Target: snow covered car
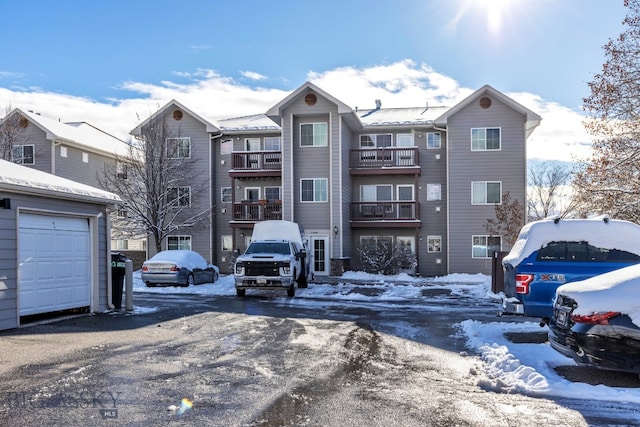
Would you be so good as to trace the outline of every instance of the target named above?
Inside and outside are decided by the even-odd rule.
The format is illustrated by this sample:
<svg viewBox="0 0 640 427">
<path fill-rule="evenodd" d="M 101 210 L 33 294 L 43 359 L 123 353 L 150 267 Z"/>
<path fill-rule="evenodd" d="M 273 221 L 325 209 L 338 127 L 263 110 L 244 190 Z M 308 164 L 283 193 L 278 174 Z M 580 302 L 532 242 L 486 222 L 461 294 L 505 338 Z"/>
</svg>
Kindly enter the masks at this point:
<svg viewBox="0 0 640 427">
<path fill-rule="evenodd" d="M 554 314 L 550 323 L 548 335 L 550 346 L 565 356 L 573 358 L 578 364 L 592 366 L 602 369 L 640 373 L 640 265 L 635 265 L 590 278 L 583 281 L 567 284 L 558 288 L 554 306 Z"/>
<path fill-rule="evenodd" d="M 147 287 L 154 287 L 159 284 L 164 285 L 182 286 L 186 287 L 192 285 L 207 283 L 213 283 L 219 279 L 219 270 L 217 266 L 210 264 L 197 252 L 188 250 L 166 250 L 158 253 L 148 260 L 143 263 L 141 271 L 141 278 Z"/>
<path fill-rule="evenodd" d="M 541 323 L 548 323 L 553 313 L 553 302 L 557 288 L 566 283 L 582 280 L 640 262 L 640 226 L 631 222 L 602 217 L 593 219 L 565 219 L 555 218 L 532 222 L 522 227 L 517 241 L 509 253 L 502 261 L 504 273 L 504 295 L 502 303 L 502 313 L 517 314 L 541 318 Z"/>
</svg>

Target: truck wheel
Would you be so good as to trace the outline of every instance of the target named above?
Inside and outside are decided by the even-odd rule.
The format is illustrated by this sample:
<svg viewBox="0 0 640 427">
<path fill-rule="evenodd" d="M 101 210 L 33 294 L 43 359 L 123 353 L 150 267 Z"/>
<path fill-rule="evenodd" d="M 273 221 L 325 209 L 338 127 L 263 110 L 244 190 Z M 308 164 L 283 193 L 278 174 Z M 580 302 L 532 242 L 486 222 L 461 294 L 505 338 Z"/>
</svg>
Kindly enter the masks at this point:
<svg viewBox="0 0 640 427">
<path fill-rule="evenodd" d="M 238 297 L 244 297 L 246 293 L 246 289 L 240 289 L 236 288 L 236 293 Z"/>
<path fill-rule="evenodd" d="M 292 284 L 287 290 L 287 296 L 290 297 L 294 297 L 295 295 L 296 289 L 294 284 Z"/>
</svg>

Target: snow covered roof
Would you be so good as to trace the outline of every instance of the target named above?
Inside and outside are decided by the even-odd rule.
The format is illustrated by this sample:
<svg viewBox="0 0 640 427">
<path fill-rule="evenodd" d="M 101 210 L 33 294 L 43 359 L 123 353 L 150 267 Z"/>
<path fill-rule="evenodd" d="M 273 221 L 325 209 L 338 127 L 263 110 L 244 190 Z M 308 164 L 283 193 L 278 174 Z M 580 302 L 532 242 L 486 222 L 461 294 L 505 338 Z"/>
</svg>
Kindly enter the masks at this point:
<svg viewBox="0 0 640 427">
<path fill-rule="evenodd" d="M 106 204 L 118 203 L 122 201 L 118 195 L 90 186 L 11 162 L 4 160 L 0 160 L 0 190 L 25 194 L 32 194 L 48 196 L 48 197 L 90 201 Z"/>
<path fill-rule="evenodd" d="M 364 127 L 412 126 L 421 125 L 433 125 L 434 120 L 444 113 L 449 107 L 432 107 L 396 108 L 363 110 L 359 110 L 358 114 Z"/>
<path fill-rule="evenodd" d="M 90 151 L 98 151 L 110 156 L 118 155 L 123 156 L 129 154 L 129 145 L 124 141 L 86 122 L 62 122 L 45 117 L 31 111 L 26 111 L 16 108 L 10 114 L 18 113 L 25 117 L 32 123 L 46 133 L 46 138 L 58 142 L 65 142 L 69 144 L 84 147 Z"/>
<path fill-rule="evenodd" d="M 567 296 L 575 300 L 579 304 L 573 314 L 588 315 L 597 312 L 620 312 L 630 316 L 634 324 L 640 326 L 640 263 L 631 266 L 622 268 L 581 281 L 569 283 L 561 286 L 557 289 L 557 293 Z"/>
<path fill-rule="evenodd" d="M 535 251 L 547 244 L 554 241 L 585 241 L 592 245 L 604 248 L 622 250 L 640 255 L 640 226 L 632 222 L 605 218 L 583 219 L 560 219 L 550 218 L 526 224 L 521 230 L 518 239 L 509 253 L 503 260 L 503 264 L 508 264 L 515 267 Z"/>
<path fill-rule="evenodd" d="M 218 120 L 218 126 L 222 132 L 244 132 L 267 131 L 273 131 L 280 132 L 280 126 L 279 126 L 265 114 L 255 114 L 241 117 Z"/>
<path fill-rule="evenodd" d="M 160 109 L 140 123 L 134 129 L 130 131 L 130 135 L 138 136 L 142 133 L 142 129 L 153 119 L 162 115 L 170 108 L 173 107 L 182 110 L 204 125 L 206 132 L 213 133 L 219 133 L 219 128 L 209 121 L 194 112 L 176 100 L 172 99 Z"/>
</svg>

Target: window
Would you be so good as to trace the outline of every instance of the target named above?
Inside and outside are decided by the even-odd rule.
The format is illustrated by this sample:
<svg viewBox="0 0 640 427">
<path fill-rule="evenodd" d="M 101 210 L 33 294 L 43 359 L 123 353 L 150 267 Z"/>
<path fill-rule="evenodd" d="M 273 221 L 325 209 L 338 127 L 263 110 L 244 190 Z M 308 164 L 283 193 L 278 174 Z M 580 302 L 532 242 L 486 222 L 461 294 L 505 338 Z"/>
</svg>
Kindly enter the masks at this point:
<svg viewBox="0 0 640 427">
<path fill-rule="evenodd" d="M 14 145 L 12 153 L 12 162 L 20 164 L 27 164 L 34 165 L 34 145 Z"/>
<path fill-rule="evenodd" d="M 301 202 L 326 202 L 328 199 L 328 195 L 327 178 L 317 178 L 313 179 L 301 179 Z"/>
<path fill-rule="evenodd" d="M 127 179 L 127 164 L 121 162 L 117 162 L 116 165 L 116 177 L 120 179 Z"/>
<path fill-rule="evenodd" d="M 436 201 L 441 200 L 441 184 L 433 183 L 429 184 L 427 184 L 427 201 Z"/>
<path fill-rule="evenodd" d="M 233 149 L 233 141 L 232 139 L 229 139 L 221 141 L 220 146 L 220 153 L 221 155 L 228 154 L 232 153 Z"/>
<path fill-rule="evenodd" d="M 496 150 L 500 150 L 501 146 L 500 128 L 471 128 L 471 147 L 472 151 Z"/>
<path fill-rule="evenodd" d="M 328 146 L 328 127 L 327 123 L 322 122 L 320 123 L 304 123 L 300 125 L 300 146 Z"/>
<path fill-rule="evenodd" d="M 265 199 L 269 200 L 270 201 L 280 200 L 281 199 L 281 195 L 280 187 L 265 187 L 264 189 Z"/>
<path fill-rule="evenodd" d="M 67 147 L 63 146 L 61 146 L 60 149 L 60 156 L 66 158 L 68 154 L 67 153 Z"/>
<path fill-rule="evenodd" d="M 536 261 L 548 261 L 552 262 L 556 261 L 579 262 L 621 262 L 636 263 L 640 260 L 640 256 L 623 250 L 598 247 L 589 244 L 585 241 L 553 241 L 539 249 L 536 259 Z"/>
<path fill-rule="evenodd" d="M 280 151 L 281 149 L 281 138 L 279 137 L 266 137 L 264 138 L 265 150 L 268 151 Z"/>
<path fill-rule="evenodd" d="M 492 182 L 478 181 L 476 182 L 472 182 L 472 204 L 501 204 L 501 182 Z"/>
<path fill-rule="evenodd" d="M 367 135 L 360 135 L 360 148 L 377 148 L 392 147 L 392 134 L 369 134 Z"/>
<path fill-rule="evenodd" d="M 389 201 L 393 200 L 392 191 L 393 186 L 389 185 L 360 185 L 360 201 Z"/>
<path fill-rule="evenodd" d="M 83 152 L 82 155 L 82 160 L 84 163 L 88 163 L 89 159 L 89 154 L 85 152 Z"/>
<path fill-rule="evenodd" d="M 440 132 L 429 132 L 426 134 L 427 140 L 427 149 L 440 149 L 441 147 L 441 136 Z"/>
<path fill-rule="evenodd" d="M 398 185 L 397 188 L 397 200 L 402 201 L 413 201 L 414 199 L 414 186 L 412 185 Z"/>
<path fill-rule="evenodd" d="M 189 207 L 191 204 L 191 188 L 187 186 L 182 187 L 173 187 L 168 189 L 168 203 L 169 207 L 176 208 Z"/>
<path fill-rule="evenodd" d="M 442 250 L 442 237 L 440 236 L 427 236 L 427 251 L 430 253 L 440 253 Z"/>
<path fill-rule="evenodd" d="M 245 139 L 245 150 L 248 151 L 260 151 L 261 149 L 261 142 L 260 138 L 249 138 Z"/>
<path fill-rule="evenodd" d="M 191 144 L 190 137 L 181 137 L 179 138 L 167 138 L 166 142 L 167 144 L 167 154 L 169 158 L 191 158 Z"/>
<path fill-rule="evenodd" d="M 169 236 L 167 239 L 167 250 L 191 250 L 191 236 L 186 235 L 184 236 Z"/>
<path fill-rule="evenodd" d="M 128 216 L 128 209 L 126 205 L 124 204 L 120 204 L 122 205 L 118 205 L 117 210 L 117 216 L 121 218 L 127 218 Z"/>
<path fill-rule="evenodd" d="M 487 236 L 479 235 L 473 237 L 472 258 L 489 258 L 493 257 L 493 253 L 501 250 L 501 236 Z"/>
<path fill-rule="evenodd" d="M 128 248 L 128 240 L 124 239 L 117 239 L 111 241 L 111 248 L 114 250 L 127 250 Z"/>
<path fill-rule="evenodd" d="M 221 238 L 221 250 L 224 251 L 232 251 L 232 236 L 230 235 L 222 235 Z"/>
<path fill-rule="evenodd" d="M 221 202 L 224 203 L 230 203 L 232 200 L 232 188 L 230 187 L 222 187 L 221 190 Z"/>
<path fill-rule="evenodd" d="M 396 146 L 399 147 L 413 147 L 414 145 L 414 141 L 413 134 L 408 133 L 410 134 L 398 134 L 396 137 Z"/>
</svg>

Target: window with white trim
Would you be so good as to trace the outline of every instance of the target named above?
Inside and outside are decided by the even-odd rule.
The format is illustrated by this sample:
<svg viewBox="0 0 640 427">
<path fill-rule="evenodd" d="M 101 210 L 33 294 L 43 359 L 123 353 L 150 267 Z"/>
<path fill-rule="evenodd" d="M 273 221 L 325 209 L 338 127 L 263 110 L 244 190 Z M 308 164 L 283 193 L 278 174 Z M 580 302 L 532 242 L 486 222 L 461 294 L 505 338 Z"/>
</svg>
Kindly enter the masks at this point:
<svg viewBox="0 0 640 427">
<path fill-rule="evenodd" d="M 412 133 L 408 133 L 406 134 L 397 134 L 396 137 L 396 146 L 401 148 L 408 147 L 414 147 L 414 137 Z"/>
<path fill-rule="evenodd" d="M 60 157 L 66 158 L 68 155 L 67 151 L 67 147 L 65 146 L 60 146 Z"/>
<path fill-rule="evenodd" d="M 492 258 L 494 252 L 501 250 L 501 243 L 502 239 L 501 236 L 476 235 L 472 237 L 472 258 Z"/>
<path fill-rule="evenodd" d="M 328 193 L 327 178 L 314 178 L 312 179 L 301 179 L 301 187 L 300 200 L 303 202 L 326 202 L 328 199 Z"/>
<path fill-rule="evenodd" d="M 269 201 L 281 200 L 281 188 L 276 186 L 277 187 L 265 187 L 264 190 L 265 198 Z"/>
<path fill-rule="evenodd" d="M 393 200 L 393 186 L 388 184 L 383 184 L 379 185 L 360 185 L 360 201 L 389 201 Z"/>
<path fill-rule="evenodd" d="M 175 236 L 167 236 L 167 250 L 191 250 L 191 235 L 179 235 Z"/>
<path fill-rule="evenodd" d="M 328 124 L 325 122 L 319 122 L 317 123 L 304 123 L 300 124 L 300 146 L 307 147 L 328 146 Z"/>
<path fill-rule="evenodd" d="M 221 202 L 224 203 L 231 203 L 232 199 L 232 187 L 222 187 L 221 190 Z"/>
<path fill-rule="evenodd" d="M 191 187 L 187 186 L 183 186 L 179 187 L 172 187 L 168 188 L 168 206 L 171 208 L 180 208 L 187 207 L 191 206 Z"/>
<path fill-rule="evenodd" d="M 221 250 L 224 251 L 229 251 L 229 252 L 233 250 L 232 245 L 232 236 L 230 235 L 222 235 L 221 238 Z"/>
<path fill-rule="evenodd" d="M 119 161 L 116 164 L 116 177 L 120 179 L 127 179 L 128 167 L 126 163 Z"/>
<path fill-rule="evenodd" d="M 34 149 L 34 145 L 14 145 L 12 148 L 12 160 L 14 163 L 26 165 L 33 165 L 35 162 Z"/>
<path fill-rule="evenodd" d="M 439 132 L 427 132 L 426 135 L 427 149 L 440 149 L 441 147 L 441 133 Z"/>
<path fill-rule="evenodd" d="M 178 138 L 166 138 L 167 152 L 167 157 L 177 159 L 182 158 L 191 158 L 191 137 L 180 137 Z"/>
<path fill-rule="evenodd" d="M 472 151 L 478 151 L 501 150 L 501 135 L 500 128 L 471 128 L 471 147 Z"/>
<path fill-rule="evenodd" d="M 280 151 L 281 149 L 281 138 L 279 137 L 265 137 L 264 140 L 264 146 L 265 151 Z"/>
<path fill-rule="evenodd" d="M 261 151 L 261 139 L 259 138 L 246 138 L 245 141 L 245 151 Z"/>
<path fill-rule="evenodd" d="M 500 204 L 502 196 L 501 182 L 475 181 L 477 182 L 472 182 L 472 204 L 476 205 L 487 204 Z"/>
<path fill-rule="evenodd" d="M 427 252 L 432 253 L 438 253 L 442 252 L 442 237 L 440 236 L 427 236 Z"/>
<path fill-rule="evenodd" d="M 82 155 L 82 160 L 84 163 L 88 163 L 89 161 L 89 154 L 87 152 L 83 152 Z"/>
<path fill-rule="evenodd" d="M 377 148 L 392 147 L 392 134 L 368 134 L 366 135 L 360 135 L 360 148 Z"/>
<path fill-rule="evenodd" d="M 437 183 L 428 183 L 427 186 L 427 201 L 436 201 L 441 200 L 441 184 Z"/>
<path fill-rule="evenodd" d="M 379 254 L 385 253 L 389 256 L 391 256 L 393 249 L 393 238 L 390 236 L 360 236 L 360 246 L 362 251 L 366 253 L 370 253 Z"/>
</svg>

